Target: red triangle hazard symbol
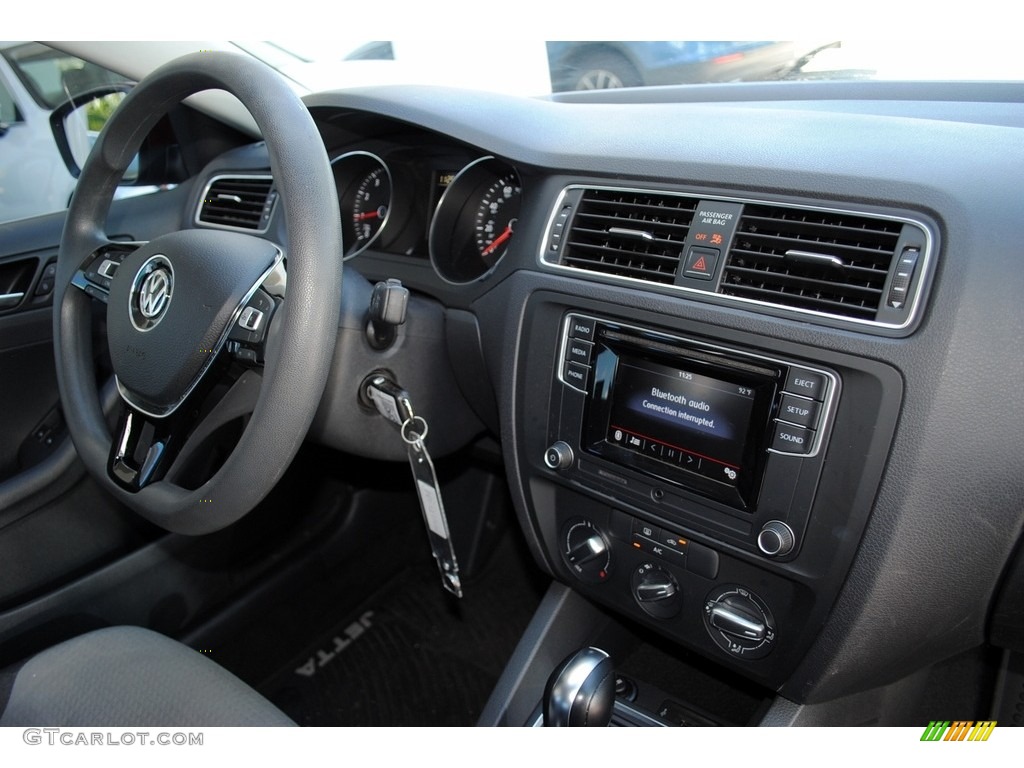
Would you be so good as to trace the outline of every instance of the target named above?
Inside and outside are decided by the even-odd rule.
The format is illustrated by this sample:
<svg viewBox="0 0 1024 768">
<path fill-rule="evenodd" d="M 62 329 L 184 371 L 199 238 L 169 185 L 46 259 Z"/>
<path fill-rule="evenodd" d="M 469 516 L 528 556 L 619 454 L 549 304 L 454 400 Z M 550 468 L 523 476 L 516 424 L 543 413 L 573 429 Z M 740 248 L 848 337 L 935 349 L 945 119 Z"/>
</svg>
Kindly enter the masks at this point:
<svg viewBox="0 0 1024 768">
<path fill-rule="evenodd" d="M 695 271 L 706 271 L 707 269 L 705 259 L 702 255 L 693 265 L 691 269 Z"/>
</svg>

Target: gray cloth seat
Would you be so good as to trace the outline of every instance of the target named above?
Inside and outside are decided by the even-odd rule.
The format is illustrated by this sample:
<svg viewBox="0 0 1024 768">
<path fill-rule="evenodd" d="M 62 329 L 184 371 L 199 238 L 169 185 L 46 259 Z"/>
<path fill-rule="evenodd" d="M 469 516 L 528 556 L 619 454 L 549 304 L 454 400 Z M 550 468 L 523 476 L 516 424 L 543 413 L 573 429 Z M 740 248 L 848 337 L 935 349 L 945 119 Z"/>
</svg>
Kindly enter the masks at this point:
<svg viewBox="0 0 1024 768">
<path fill-rule="evenodd" d="M 87 633 L 37 654 L 15 671 L 7 671 L 6 687 L 0 679 L 0 726 L 295 726 L 286 715 L 242 681 L 200 653 L 162 635 L 137 627 L 115 627 Z M 2 691 L 10 689 L 5 707 Z"/>
</svg>

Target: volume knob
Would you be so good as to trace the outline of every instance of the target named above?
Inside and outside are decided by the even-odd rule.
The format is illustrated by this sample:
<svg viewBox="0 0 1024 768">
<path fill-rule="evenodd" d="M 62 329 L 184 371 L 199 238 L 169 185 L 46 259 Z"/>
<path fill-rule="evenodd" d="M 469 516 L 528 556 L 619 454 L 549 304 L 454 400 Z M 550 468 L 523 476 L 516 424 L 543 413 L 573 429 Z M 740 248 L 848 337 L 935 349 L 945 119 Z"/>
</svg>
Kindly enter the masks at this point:
<svg viewBox="0 0 1024 768">
<path fill-rule="evenodd" d="M 557 441 L 546 450 L 544 456 L 544 464 L 553 470 L 559 470 L 566 469 L 572 466 L 573 462 L 573 452 L 570 445 L 564 441 Z"/>
</svg>

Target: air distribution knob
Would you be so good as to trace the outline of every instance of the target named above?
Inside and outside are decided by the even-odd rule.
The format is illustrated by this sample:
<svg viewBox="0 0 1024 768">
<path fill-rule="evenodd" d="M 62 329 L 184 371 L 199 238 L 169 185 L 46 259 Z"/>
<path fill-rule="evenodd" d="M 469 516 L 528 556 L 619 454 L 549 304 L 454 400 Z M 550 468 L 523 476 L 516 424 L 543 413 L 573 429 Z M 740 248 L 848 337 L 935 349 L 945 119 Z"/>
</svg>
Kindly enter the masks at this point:
<svg viewBox="0 0 1024 768">
<path fill-rule="evenodd" d="M 779 521 L 770 521 L 764 525 L 757 539 L 758 548 L 766 555 L 770 557 L 784 557 L 793 551 L 796 541 L 793 531 L 786 523 Z"/>
</svg>

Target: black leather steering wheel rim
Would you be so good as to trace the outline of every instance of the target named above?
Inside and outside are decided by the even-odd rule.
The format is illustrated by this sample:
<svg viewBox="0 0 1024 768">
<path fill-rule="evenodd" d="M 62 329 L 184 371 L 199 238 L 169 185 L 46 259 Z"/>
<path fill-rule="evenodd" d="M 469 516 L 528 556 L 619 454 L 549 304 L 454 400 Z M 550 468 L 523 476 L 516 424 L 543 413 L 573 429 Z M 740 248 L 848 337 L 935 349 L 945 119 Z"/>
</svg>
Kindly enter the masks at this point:
<svg viewBox="0 0 1024 768">
<path fill-rule="evenodd" d="M 125 504 L 155 524 L 178 533 L 201 534 L 224 528 L 253 508 L 278 481 L 302 443 L 320 401 L 332 361 L 340 305 L 343 250 L 335 187 L 323 141 L 304 104 L 272 69 L 244 55 L 200 51 L 175 60 L 153 72 L 132 90 L 106 125 L 84 167 L 69 209 L 59 251 L 53 315 L 57 375 L 65 418 L 77 452 L 93 477 Z M 260 393 L 243 435 L 220 469 L 198 489 L 190 490 L 166 481 L 157 481 L 133 493 L 120 488 L 108 477 L 107 466 L 112 437 L 100 408 L 93 362 L 90 321 L 92 299 L 70 283 L 88 256 L 109 242 L 103 229 L 115 188 L 148 132 L 167 111 L 193 93 L 217 88 L 235 95 L 250 112 L 264 137 L 288 235 L 286 298 L 274 318 L 275 342 L 269 346 Z"/>
</svg>

